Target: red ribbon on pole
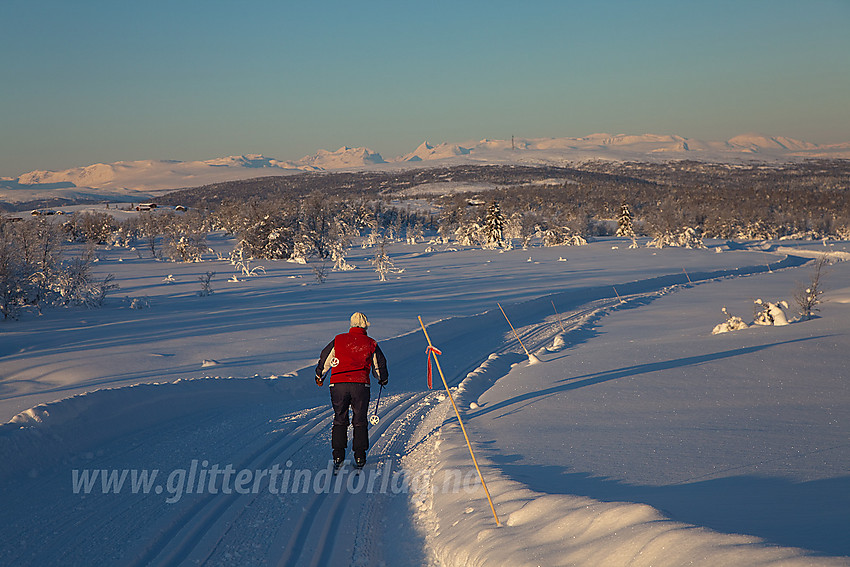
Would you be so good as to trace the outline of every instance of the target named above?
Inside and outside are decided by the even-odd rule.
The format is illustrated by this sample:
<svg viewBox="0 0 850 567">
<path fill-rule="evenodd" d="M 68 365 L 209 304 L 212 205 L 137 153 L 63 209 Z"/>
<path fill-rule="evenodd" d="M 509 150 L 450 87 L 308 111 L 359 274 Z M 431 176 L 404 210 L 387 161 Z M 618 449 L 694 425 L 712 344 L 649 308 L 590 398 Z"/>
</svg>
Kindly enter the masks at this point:
<svg viewBox="0 0 850 567">
<path fill-rule="evenodd" d="M 427 366 L 427 384 L 429 389 L 432 389 L 432 363 L 431 358 L 432 352 L 434 356 L 443 354 L 440 350 L 433 346 L 429 346 L 426 348 Z"/>
</svg>

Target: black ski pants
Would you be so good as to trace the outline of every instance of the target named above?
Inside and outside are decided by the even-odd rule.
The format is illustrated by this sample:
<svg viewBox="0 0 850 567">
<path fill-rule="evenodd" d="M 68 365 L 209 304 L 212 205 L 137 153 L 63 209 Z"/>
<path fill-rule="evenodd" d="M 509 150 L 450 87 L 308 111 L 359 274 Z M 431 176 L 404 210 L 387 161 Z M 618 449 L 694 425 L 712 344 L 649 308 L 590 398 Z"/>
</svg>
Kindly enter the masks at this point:
<svg viewBox="0 0 850 567">
<path fill-rule="evenodd" d="M 364 456 L 369 446 L 368 431 L 368 408 L 370 400 L 370 389 L 368 385 L 361 383 L 354 383 L 340 382 L 330 385 L 331 402 L 335 413 L 332 428 L 332 437 L 331 441 L 334 458 L 341 458 L 345 456 L 345 451 L 348 443 L 347 434 L 349 423 L 349 408 L 353 413 L 353 440 L 352 447 L 355 456 Z"/>
</svg>

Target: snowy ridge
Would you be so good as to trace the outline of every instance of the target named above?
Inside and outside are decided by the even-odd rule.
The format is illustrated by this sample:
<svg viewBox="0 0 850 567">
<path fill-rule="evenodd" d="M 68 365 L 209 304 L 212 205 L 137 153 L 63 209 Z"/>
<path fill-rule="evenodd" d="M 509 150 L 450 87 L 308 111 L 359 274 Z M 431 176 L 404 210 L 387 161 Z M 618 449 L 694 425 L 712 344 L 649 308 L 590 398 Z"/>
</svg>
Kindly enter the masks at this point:
<svg viewBox="0 0 850 567">
<path fill-rule="evenodd" d="M 422 142 L 414 151 L 387 159 L 369 148 L 344 146 L 335 151 L 320 150 L 295 161 L 280 160 L 256 154 L 224 157 L 201 161 L 146 160 L 96 164 L 59 171 L 33 171 L 14 178 L 0 178 L 0 200 L 16 202 L 55 197 L 101 199 L 147 199 L 160 192 L 187 187 L 193 187 L 219 182 L 309 171 L 360 170 L 469 164 L 569 165 L 594 160 L 627 161 L 653 161 L 690 160 L 725 163 L 784 162 L 808 159 L 850 159 L 850 143 L 819 145 L 786 137 L 757 134 L 743 134 L 724 141 L 706 141 L 674 135 L 645 134 L 639 135 L 599 133 L 581 137 L 486 139 L 459 144 Z"/>
</svg>

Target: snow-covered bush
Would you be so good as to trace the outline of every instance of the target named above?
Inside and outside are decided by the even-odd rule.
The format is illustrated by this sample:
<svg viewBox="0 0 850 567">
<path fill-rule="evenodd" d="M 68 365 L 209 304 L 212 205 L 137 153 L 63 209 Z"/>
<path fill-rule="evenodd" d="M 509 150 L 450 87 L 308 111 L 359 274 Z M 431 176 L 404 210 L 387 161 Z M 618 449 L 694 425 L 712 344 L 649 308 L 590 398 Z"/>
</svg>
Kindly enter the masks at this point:
<svg viewBox="0 0 850 567">
<path fill-rule="evenodd" d="M 97 212 L 77 212 L 72 215 L 70 220 L 63 225 L 71 241 L 80 242 L 93 242 L 99 244 L 106 244 L 110 239 L 112 234 L 118 227 L 113 217 L 105 213 Z"/>
<path fill-rule="evenodd" d="M 756 299 L 754 309 L 754 324 L 768 326 L 783 326 L 789 324 L 784 310 L 789 308 L 787 301 L 769 302 L 760 299 Z"/>
<path fill-rule="evenodd" d="M 173 262 L 201 262 L 203 254 L 209 250 L 206 240 L 206 234 L 194 232 L 173 232 L 168 235 L 165 246 L 165 253 Z"/>
<path fill-rule="evenodd" d="M 334 244 L 331 251 L 331 258 L 334 263 L 333 270 L 336 271 L 348 271 L 356 269 L 356 266 L 347 263 L 345 256 L 345 248 L 341 241 Z"/>
<path fill-rule="evenodd" d="M 484 229 L 477 221 L 469 221 L 461 224 L 455 231 L 454 236 L 458 243 L 463 246 L 478 246 L 483 245 L 486 241 L 486 237 Z"/>
<path fill-rule="evenodd" d="M 544 246 L 578 246 L 587 244 L 587 240 L 582 236 L 574 232 L 570 227 L 562 226 L 555 226 L 542 231 L 541 235 L 541 239 Z"/>
<path fill-rule="evenodd" d="M 238 270 L 241 275 L 248 277 L 257 276 L 259 272 L 265 273 L 265 268 L 262 266 L 251 266 L 251 258 L 246 255 L 244 243 L 242 241 L 230 252 L 230 263 Z"/>
<path fill-rule="evenodd" d="M 55 302 L 60 305 L 75 305 L 93 308 L 101 306 L 109 293 L 119 288 L 118 284 L 114 284 L 114 275 L 108 274 L 103 280 L 93 277 L 91 270 L 94 255 L 93 249 L 89 249 L 81 256 L 63 265 L 62 269 L 58 271 L 51 283 L 51 288 L 57 297 Z"/>
<path fill-rule="evenodd" d="M 312 266 L 312 271 L 317 282 L 318 283 L 324 283 L 328 276 L 329 272 L 327 264 L 324 261 L 320 264 Z"/>
<path fill-rule="evenodd" d="M 656 234 L 652 240 L 646 245 L 649 247 L 661 248 L 668 247 L 681 247 L 691 249 L 699 249 L 706 248 L 700 235 L 693 227 L 684 227 L 675 232 L 667 230 Z"/>
<path fill-rule="evenodd" d="M 135 310 L 140 310 L 150 308 L 150 298 L 146 297 L 137 297 L 132 299 L 129 304 L 129 308 Z"/>
<path fill-rule="evenodd" d="M 423 238 L 424 228 L 421 222 L 416 222 L 413 224 L 408 226 L 406 230 L 406 240 L 407 244 L 415 244 Z"/>
<path fill-rule="evenodd" d="M 824 274 L 824 269 L 829 266 L 829 261 L 826 256 L 821 256 L 815 263 L 814 270 L 811 276 L 809 285 L 804 287 L 802 284 L 798 284 L 793 296 L 799 310 L 799 315 L 802 320 L 807 320 L 813 317 L 815 312 L 820 310 L 816 307 L 822 302 L 821 297 L 824 293 L 821 280 Z"/>
<path fill-rule="evenodd" d="M 383 282 L 387 281 L 386 274 L 393 273 L 401 273 L 405 270 L 398 268 L 396 268 L 392 260 L 386 251 L 386 242 L 382 240 L 378 251 L 371 262 L 375 268 L 375 272 L 379 273 L 379 280 Z"/>
<path fill-rule="evenodd" d="M 714 327 L 712 331 L 712 335 L 728 332 L 745 329 L 749 327 L 740 317 L 732 315 L 728 312 L 726 307 L 724 305 L 722 311 L 726 317 L 726 321 Z"/>
<path fill-rule="evenodd" d="M 214 294 L 214 291 L 211 286 L 211 279 L 215 276 L 215 272 L 207 271 L 206 273 L 198 278 L 201 283 L 201 290 L 197 291 L 199 297 L 205 297 Z"/>
</svg>

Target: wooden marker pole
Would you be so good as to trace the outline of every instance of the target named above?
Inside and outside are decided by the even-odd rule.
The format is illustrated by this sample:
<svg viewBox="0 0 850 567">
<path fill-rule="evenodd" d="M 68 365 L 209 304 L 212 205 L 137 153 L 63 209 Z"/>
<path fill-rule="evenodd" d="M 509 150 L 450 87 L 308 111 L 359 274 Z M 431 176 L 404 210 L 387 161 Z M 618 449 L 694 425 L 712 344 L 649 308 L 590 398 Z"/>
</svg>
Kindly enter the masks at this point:
<svg viewBox="0 0 850 567">
<path fill-rule="evenodd" d="M 433 353 L 434 359 L 439 373 L 461 428 L 474 465 L 480 479 L 492 511 L 496 524 L 500 525 L 499 519 L 496 513 L 495 508 L 485 481 L 479 467 L 466 431 L 457 407 L 448 386 L 440 365 L 437 353 Z M 430 348 L 434 348 L 423 322 L 421 316 L 418 317 L 422 329 Z"/>
<path fill-rule="evenodd" d="M 560 326 L 562 330 L 562 332 L 565 332 L 565 329 L 561 320 L 560 315 L 555 305 L 553 300 L 551 300 L 552 305 L 554 310 L 555 310 L 558 320 Z"/>
<path fill-rule="evenodd" d="M 502 312 L 517 339 L 526 353 L 527 357 L 531 358 L 531 355 L 521 340 L 506 314 L 500 303 L 496 302 Z"/>
<path fill-rule="evenodd" d="M 615 286 L 612 286 L 618 299 L 620 302 L 621 303 L 625 303 L 622 299 L 617 291 Z"/>
</svg>

